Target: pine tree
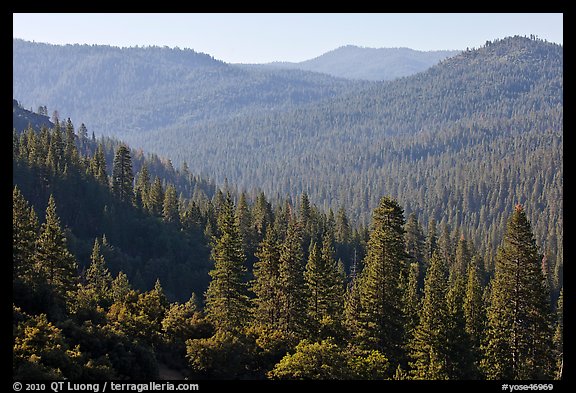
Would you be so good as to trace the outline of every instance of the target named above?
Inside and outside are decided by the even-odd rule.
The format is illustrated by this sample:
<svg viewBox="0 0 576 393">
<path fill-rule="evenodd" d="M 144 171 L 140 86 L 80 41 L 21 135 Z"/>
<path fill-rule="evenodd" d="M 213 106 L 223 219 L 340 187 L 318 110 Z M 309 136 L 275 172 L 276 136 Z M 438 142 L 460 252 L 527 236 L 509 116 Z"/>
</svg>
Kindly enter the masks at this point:
<svg viewBox="0 0 576 393">
<path fill-rule="evenodd" d="M 138 174 L 135 187 L 135 195 L 138 206 L 146 207 L 145 203 L 148 199 L 148 193 L 150 189 L 151 185 L 150 180 L 150 176 L 147 163 L 144 162 Z"/>
<path fill-rule="evenodd" d="M 98 144 L 96 151 L 90 161 L 90 171 L 94 177 L 98 180 L 99 184 L 108 185 L 108 178 L 106 170 L 106 162 L 103 148 L 103 144 Z"/>
<path fill-rule="evenodd" d="M 360 289 L 361 310 L 357 340 L 363 348 L 380 350 L 392 365 L 394 370 L 403 357 L 404 317 L 401 301 L 403 297 L 401 283 L 403 279 L 405 260 L 404 221 L 403 210 L 396 201 L 388 197 L 383 197 L 373 214 L 372 227 L 368 243 L 368 247 L 359 283 Z"/>
<path fill-rule="evenodd" d="M 153 182 L 147 195 L 146 202 L 145 204 L 149 212 L 154 215 L 159 217 L 162 215 L 164 199 L 164 192 L 161 180 L 156 176 Z"/>
<path fill-rule="evenodd" d="M 456 246 L 455 261 L 452 271 L 455 271 L 458 275 L 462 276 L 466 275 L 467 269 L 470 262 L 472 258 L 472 253 L 469 244 L 462 234 L 458 241 Z"/>
<path fill-rule="evenodd" d="M 273 223 L 273 218 L 272 209 L 270 203 L 266 199 L 265 195 L 262 191 L 257 197 L 253 209 L 252 220 L 253 218 L 253 225 L 257 234 L 258 241 L 262 241 L 264 237 L 268 227 Z"/>
<path fill-rule="evenodd" d="M 265 328 L 273 330 L 278 328 L 281 308 L 280 299 L 280 277 L 279 268 L 280 248 L 277 237 L 272 228 L 269 228 L 264 239 L 258 248 L 256 254 L 257 260 L 254 264 L 254 279 L 251 283 L 251 291 L 256 295 L 254 299 L 253 324 L 260 328 Z"/>
<path fill-rule="evenodd" d="M 39 225 L 37 217 L 34 210 L 28 203 L 17 186 L 13 187 L 13 233 L 13 283 L 20 282 L 31 284 L 35 279 L 33 257 L 35 250 L 35 245 L 39 230 Z"/>
<path fill-rule="evenodd" d="M 405 226 L 405 246 L 406 252 L 411 261 L 417 263 L 419 272 L 418 283 L 419 288 L 423 287 L 426 260 L 425 255 L 426 252 L 425 247 L 425 237 L 422 229 L 416 217 L 416 213 L 411 213 L 409 216 Z"/>
<path fill-rule="evenodd" d="M 93 289 L 98 299 L 104 300 L 110 298 L 110 291 L 112 284 L 112 277 L 107 267 L 103 256 L 100 250 L 100 245 L 97 238 L 95 240 L 92 253 L 90 258 L 91 262 L 86 272 L 86 286 L 91 289 Z"/>
<path fill-rule="evenodd" d="M 116 277 L 113 281 L 111 285 L 111 292 L 112 300 L 116 303 L 122 303 L 126 300 L 128 295 L 132 289 L 128 279 L 127 275 L 121 271 L 120 271 Z"/>
<path fill-rule="evenodd" d="M 474 361 L 471 341 L 470 337 L 466 331 L 466 324 L 464 312 L 464 301 L 466 289 L 466 281 L 464 276 L 457 273 L 452 273 L 450 278 L 446 301 L 449 314 L 447 336 L 448 340 L 447 347 L 447 356 L 446 363 L 449 379 L 471 379 L 477 377 Z"/>
<path fill-rule="evenodd" d="M 247 202 L 247 198 L 245 192 L 240 195 L 236 212 L 236 217 L 240 234 L 242 239 L 243 251 L 247 258 L 248 266 L 252 266 L 254 253 L 256 235 L 252 225 L 252 215 Z"/>
<path fill-rule="evenodd" d="M 463 309 L 464 309 L 465 325 L 466 332 L 470 338 L 472 355 L 476 370 L 479 370 L 479 365 L 481 353 L 480 348 L 486 324 L 486 310 L 484 304 L 481 271 L 481 263 L 475 256 L 468 266 L 467 273 L 466 290 Z M 477 373 L 474 378 L 481 376 Z"/>
<path fill-rule="evenodd" d="M 288 224 L 287 234 L 280 250 L 279 268 L 280 280 L 280 299 L 281 303 L 280 320 L 280 329 L 287 335 L 293 336 L 297 340 L 305 336 L 307 330 L 306 299 L 304 295 L 306 292 L 304 277 L 304 259 L 302 247 L 302 230 L 299 222 L 292 218 Z"/>
<path fill-rule="evenodd" d="M 66 240 L 60 224 L 60 220 L 56 212 L 56 206 L 54 198 L 50 195 L 46 212 L 45 222 L 42 224 L 39 237 L 36 246 L 36 251 L 34 257 L 37 267 L 43 279 L 52 287 L 56 294 L 62 297 L 66 297 L 68 292 L 74 289 L 77 278 L 77 265 L 74 257 L 69 251 L 66 245 Z"/>
<path fill-rule="evenodd" d="M 485 343 L 483 347 L 484 356 L 481 364 L 487 379 L 546 379 L 552 376 L 553 361 L 550 349 L 552 345 L 551 316 L 549 301 L 549 294 L 545 291 L 544 279 L 541 268 L 541 259 L 532 232 L 531 226 L 521 205 L 517 205 L 509 220 L 504 237 L 496 258 L 496 270 L 492 287 Z"/>
<path fill-rule="evenodd" d="M 419 323 L 409 344 L 410 351 L 409 355 L 410 359 L 411 374 L 414 379 L 422 379 L 426 380 L 437 379 L 449 379 L 449 373 L 448 365 L 449 359 L 448 334 L 450 327 L 450 315 L 446 298 L 448 287 L 446 262 L 436 251 L 432 257 L 427 271 Z"/>
<path fill-rule="evenodd" d="M 338 266 L 333 256 L 334 253 L 329 236 L 326 236 L 321 251 L 316 242 L 312 242 L 304 275 L 307 292 L 307 311 L 310 322 L 310 337 L 319 339 L 324 338 L 333 337 L 337 334 L 341 336 L 341 323 L 343 292 L 344 287 L 338 272 Z"/>
<path fill-rule="evenodd" d="M 427 232 L 425 243 L 425 258 L 427 266 L 431 258 L 434 251 L 436 251 L 438 247 L 438 241 L 436 225 L 436 222 L 433 217 L 429 222 Z M 423 276 L 426 272 L 422 272 Z"/>
<path fill-rule="evenodd" d="M 242 333 L 248 322 L 249 310 L 249 299 L 247 293 L 245 258 L 242 248 L 242 243 L 234 211 L 234 204 L 229 193 L 221 208 L 218 218 L 218 231 L 220 235 L 216 237 L 210 258 L 214 261 L 214 269 L 209 272 L 211 280 L 206 293 L 206 314 L 208 319 L 214 326 L 217 332 L 230 333 L 236 335 Z"/>
<path fill-rule="evenodd" d="M 178 204 L 178 200 L 175 185 L 171 184 L 167 186 L 164 196 L 162 214 L 164 221 L 169 223 L 178 224 L 180 215 L 179 216 Z"/>
<path fill-rule="evenodd" d="M 405 319 L 405 331 L 406 343 L 410 340 L 413 335 L 415 329 L 419 322 L 420 306 L 420 291 L 418 283 L 419 275 L 419 267 L 418 263 L 414 262 L 408 266 L 408 273 L 405 285 L 403 302 Z"/>
<path fill-rule="evenodd" d="M 112 180 L 112 190 L 117 197 L 122 201 L 132 203 L 134 199 L 133 184 L 134 177 L 132 170 L 132 162 L 130 152 L 127 146 L 123 145 L 120 145 L 116 152 L 113 163 Z"/>
</svg>

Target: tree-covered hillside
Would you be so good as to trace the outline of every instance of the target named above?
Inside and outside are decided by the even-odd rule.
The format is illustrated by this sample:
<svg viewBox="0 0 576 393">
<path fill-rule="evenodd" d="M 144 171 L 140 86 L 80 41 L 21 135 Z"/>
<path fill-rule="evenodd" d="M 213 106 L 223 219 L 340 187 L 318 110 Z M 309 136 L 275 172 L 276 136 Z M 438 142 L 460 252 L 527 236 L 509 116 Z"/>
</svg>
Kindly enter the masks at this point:
<svg viewBox="0 0 576 393">
<path fill-rule="evenodd" d="M 391 80 L 415 74 L 423 71 L 444 59 L 457 55 L 461 51 L 453 50 L 421 51 L 405 48 L 368 48 L 348 45 L 330 51 L 312 59 L 296 63 L 288 62 L 275 62 L 257 66 L 304 70 L 323 73 L 337 77 L 360 80 L 381 81 Z"/>
<path fill-rule="evenodd" d="M 511 37 L 486 43 L 482 48 L 467 51 L 417 75 L 386 83 L 373 84 L 367 89 L 321 103 L 283 113 L 263 113 L 181 130 L 176 129 L 129 138 L 130 142 L 169 156 L 176 162 L 185 161 L 199 173 L 208 174 L 219 183 L 226 179 L 241 188 L 259 187 L 267 193 L 296 196 L 305 191 L 315 203 L 325 207 L 347 206 L 354 221 L 366 224 L 381 194 L 390 194 L 397 198 L 426 225 L 434 218 L 439 223 L 443 218 L 451 228 L 469 233 L 481 247 L 495 251 L 493 240 L 501 236 L 502 224 L 516 202 L 525 203 L 535 226 L 536 235 L 558 267 L 562 266 L 563 115 L 563 55 L 561 46 L 523 37 Z M 187 140 L 193 141 L 194 151 L 190 153 Z"/>
<path fill-rule="evenodd" d="M 188 49 L 152 47 L 121 48 L 101 45 L 70 45 L 62 46 L 29 42 L 14 38 L 13 43 L 13 94 L 28 107 L 46 106 L 50 110 L 56 109 L 74 119 L 81 119 L 99 135 L 123 136 L 130 133 L 139 135 L 151 130 L 161 130 L 168 127 L 183 129 L 210 119 L 219 119 L 256 111 L 280 109 L 306 104 L 330 97 L 361 84 L 320 74 L 294 70 L 249 70 L 213 59 L 211 56 Z"/>
<path fill-rule="evenodd" d="M 413 213 L 406 219 L 404 209 L 394 198 L 383 196 L 374 210 L 369 229 L 352 229 L 345 210 L 322 212 L 303 193 L 298 201 L 272 205 L 262 192 L 254 200 L 218 190 L 212 198 L 178 198 L 173 183 L 164 187 L 158 177 L 151 184 L 146 165 L 134 173 L 130 149 L 122 144 L 115 149 L 111 175 L 107 174 L 102 142 L 89 154 L 83 132 L 77 136 L 70 120 L 62 126 L 56 121 L 54 128 L 13 133 L 13 294 L 12 376 L 16 380 L 142 380 L 163 378 L 166 369 L 192 380 L 207 379 L 417 379 L 561 379 L 563 354 L 562 282 L 550 270 L 522 205 L 517 204 L 507 221 L 494 266 L 484 264 L 486 257 L 465 234 L 453 235 L 431 224 L 425 232 Z M 193 288 L 191 296 L 172 303 L 168 293 Z M 202 248 L 210 252 L 210 262 L 205 265 Z M 155 282 L 142 289 L 143 276 Z M 78 252 L 81 244 L 89 253 Z"/>
</svg>

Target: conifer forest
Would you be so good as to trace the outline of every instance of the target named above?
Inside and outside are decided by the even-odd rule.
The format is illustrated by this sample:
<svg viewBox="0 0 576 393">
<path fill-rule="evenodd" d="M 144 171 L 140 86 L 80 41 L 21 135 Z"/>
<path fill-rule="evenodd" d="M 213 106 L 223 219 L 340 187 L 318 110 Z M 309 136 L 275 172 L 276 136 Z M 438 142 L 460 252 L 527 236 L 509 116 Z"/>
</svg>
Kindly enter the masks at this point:
<svg viewBox="0 0 576 393">
<path fill-rule="evenodd" d="M 227 64 L 191 50 L 74 45 L 60 46 L 14 40 L 13 161 L 12 370 L 13 380 L 166 380 L 166 372 L 192 380 L 562 380 L 563 376 L 563 47 L 535 37 L 513 36 L 486 42 L 482 47 L 454 53 L 419 72 L 385 81 L 352 79 L 290 68 Z"/>
</svg>

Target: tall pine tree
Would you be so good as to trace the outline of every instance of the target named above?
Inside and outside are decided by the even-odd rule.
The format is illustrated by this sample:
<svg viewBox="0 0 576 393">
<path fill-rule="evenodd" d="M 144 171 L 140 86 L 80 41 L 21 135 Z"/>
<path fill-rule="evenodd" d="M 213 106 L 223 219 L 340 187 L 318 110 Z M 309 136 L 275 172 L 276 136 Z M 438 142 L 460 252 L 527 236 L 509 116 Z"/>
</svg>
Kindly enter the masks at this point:
<svg viewBox="0 0 576 393">
<path fill-rule="evenodd" d="M 383 197 L 373 214 L 373 219 L 364 266 L 361 275 L 359 285 L 361 308 L 358 335 L 357 339 L 360 345 L 366 349 L 373 349 L 380 350 L 392 364 L 391 370 L 395 370 L 397 365 L 403 359 L 404 317 L 402 302 L 403 292 L 401 285 L 406 263 L 405 252 L 403 208 L 393 199 L 388 197 Z"/>
<path fill-rule="evenodd" d="M 113 161 L 112 182 L 112 190 L 119 199 L 123 201 L 132 203 L 134 199 L 133 184 L 134 176 L 132 170 L 132 164 L 130 152 L 127 146 L 121 145 L 117 150 Z"/>
<path fill-rule="evenodd" d="M 206 314 L 208 319 L 214 326 L 217 332 L 226 333 L 237 335 L 242 333 L 247 324 L 249 315 L 249 299 L 247 293 L 245 258 L 242 243 L 234 210 L 234 204 L 229 193 L 221 206 L 218 218 L 218 230 L 219 234 L 214 241 L 211 257 L 214 262 L 214 269 L 209 272 L 212 279 L 206 292 Z"/>
<path fill-rule="evenodd" d="M 34 258 L 38 269 L 42 278 L 48 285 L 52 287 L 56 295 L 66 298 L 68 292 L 74 289 L 77 278 L 77 264 L 74 257 L 67 248 L 66 241 L 56 210 L 56 206 L 54 196 L 50 195 L 46 212 L 45 222 L 41 225 L 40 235 L 38 239 Z"/>
<path fill-rule="evenodd" d="M 553 361 L 551 354 L 552 343 L 551 314 L 549 299 L 541 268 L 541 258 L 532 231 L 530 223 L 522 206 L 518 204 L 509 220 L 502 244 L 499 248 L 496 259 L 496 272 L 493 280 L 488 318 L 488 324 L 484 348 L 484 357 L 481 363 L 487 379 L 544 379 L 552 377 Z"/>
<path fill-rule="evenodd" d="M 411 375 L 414 379 L 433 380 L 450 378 L 449 365 L 449 348 L 450 312 L 446 298 L 448 287 L 446 262 L 438 253 L 434 251 L 425 279 L 423 300 L 419 323 L 415 329 L 413 337 L 409 343 Z"/>
</svg>

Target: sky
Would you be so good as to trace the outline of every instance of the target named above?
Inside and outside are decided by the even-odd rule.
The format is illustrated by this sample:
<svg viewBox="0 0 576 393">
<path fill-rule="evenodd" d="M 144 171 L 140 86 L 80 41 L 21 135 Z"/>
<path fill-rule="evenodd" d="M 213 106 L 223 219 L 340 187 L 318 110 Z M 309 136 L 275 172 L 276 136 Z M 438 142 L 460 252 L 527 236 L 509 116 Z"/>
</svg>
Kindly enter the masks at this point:
<svg viewBox="0 0 576 393">
<path fill-rule="evenodd" d="M 548 41 L 563 44 L 563 13 L 447 13 L 404 14 L 396 13 L 244 13 L 132 14 L 73 13 L 51 14 L 15 13 L 13 17 L 13 37 L 32 41 L 56 44 L 100 44 L 124 47 L 150 45 L 186 48 L 209 54 L 215 58 L 230 63 L 265 63 L 275 61 L 286 61 L 297 62 L 313 58 L 344 45 L 378 48 L 405 47 L 418 50 L 461 50 L 480 47 L 487 41 L 514 35 L 535 35 Z"/>
</svg>

